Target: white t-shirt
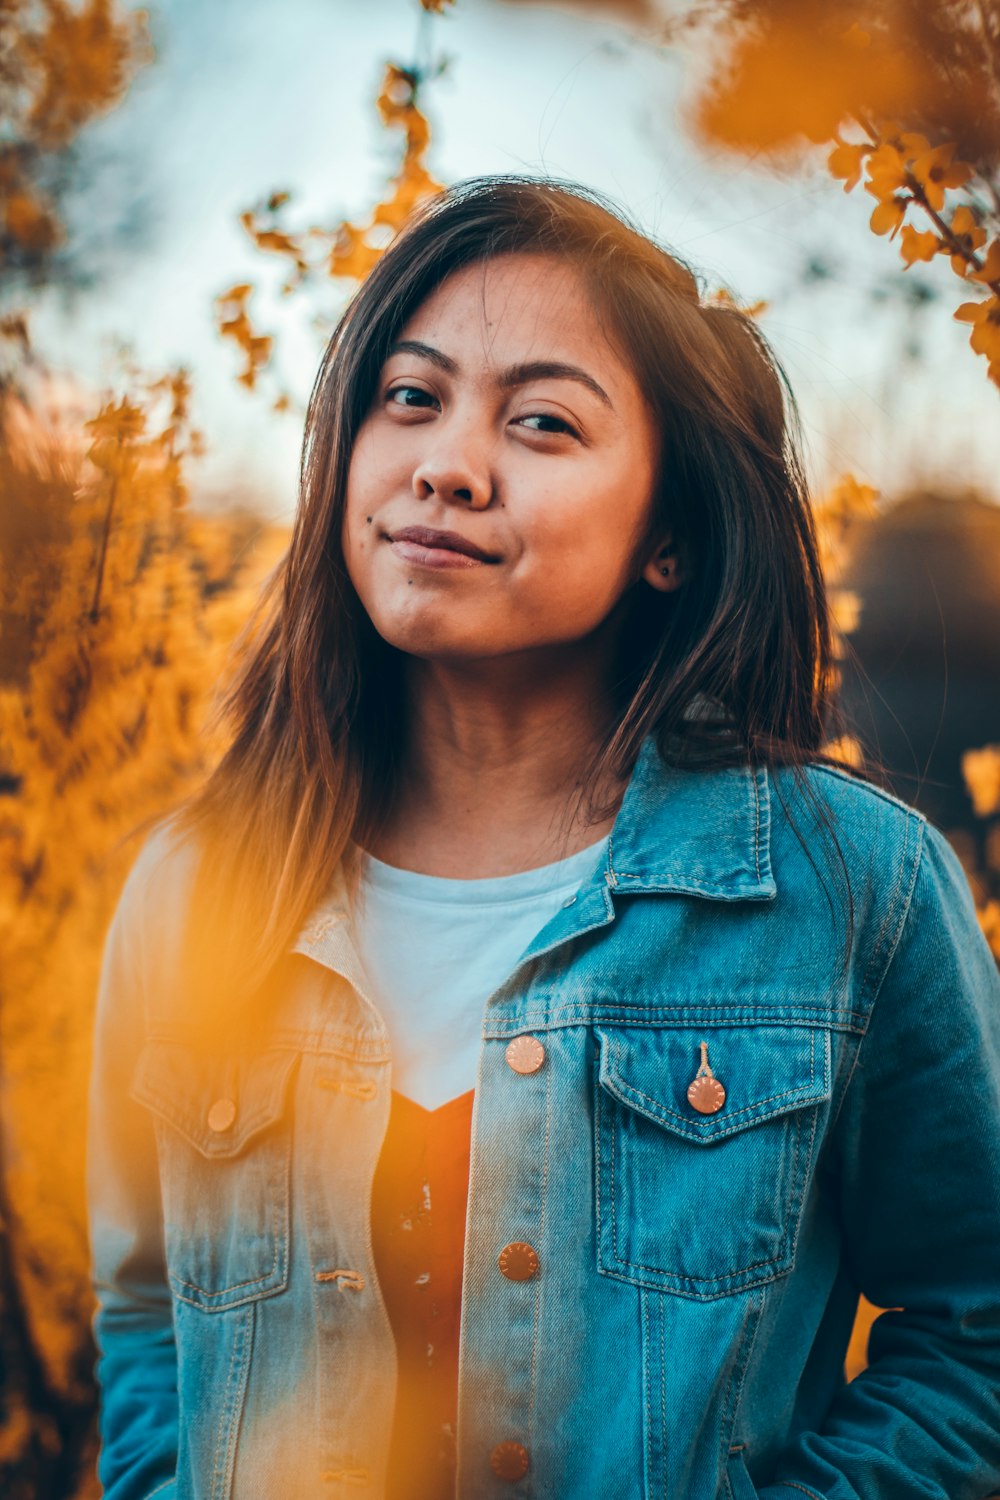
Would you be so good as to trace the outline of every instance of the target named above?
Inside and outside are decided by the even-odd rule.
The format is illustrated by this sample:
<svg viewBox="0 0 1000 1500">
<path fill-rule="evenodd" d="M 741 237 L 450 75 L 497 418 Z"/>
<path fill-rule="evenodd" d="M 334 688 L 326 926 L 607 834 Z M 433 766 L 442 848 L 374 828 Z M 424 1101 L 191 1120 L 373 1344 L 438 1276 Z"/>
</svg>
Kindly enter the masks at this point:
<svg viewBox="0 0 1000 1500">
<path fill-rule="evenodd" d="M 560 861 L 511 876 L 469 880 L 433 877 L 397 868 L 363 855 L 354 921 L 355 943 L 369 982 L 369 994 L 388 1026 L 392 1058 L 392 1088 L 431 1110 L 475 1087 L 485 1001 L 512 972 L 527 946 L 559 908 L 568 903 L 606 854 L 607 837 Z"/>
</svg>

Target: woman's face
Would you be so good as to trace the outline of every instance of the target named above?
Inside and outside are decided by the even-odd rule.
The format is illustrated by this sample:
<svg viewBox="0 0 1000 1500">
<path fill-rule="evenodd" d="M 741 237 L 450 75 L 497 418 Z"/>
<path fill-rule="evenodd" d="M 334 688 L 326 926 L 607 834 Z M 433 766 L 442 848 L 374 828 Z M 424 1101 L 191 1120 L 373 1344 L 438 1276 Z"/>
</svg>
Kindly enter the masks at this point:
<svg viewBox="0 0 1000 1500">
<path fill-rule="evenodd" d="M 470 661 L 578 641 L 600 626 L 641 570 L 655 587 L 671 587 L 655 559 L 632 560 L 648 524 L 658 452 L 656 429 L 634 376 L 604 338 L 577 272 L 564 261 L 520 252 L 467 266 L 446 279 L 408 320 L 382 369 L 373 403 L 358 433 L 349 470 L 343 544 L 349 575 L 378 632 L 398 649 L 421 658 Z"/>
</svg>

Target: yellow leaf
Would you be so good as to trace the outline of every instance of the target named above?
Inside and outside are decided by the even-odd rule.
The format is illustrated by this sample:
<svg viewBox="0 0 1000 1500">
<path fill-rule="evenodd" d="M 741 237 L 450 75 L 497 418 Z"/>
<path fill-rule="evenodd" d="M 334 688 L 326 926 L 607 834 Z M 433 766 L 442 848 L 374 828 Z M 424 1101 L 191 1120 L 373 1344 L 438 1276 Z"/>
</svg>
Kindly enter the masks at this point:
<svg viewBox="0 0 1000 1500">
<path fill-rule="evenodd" d="M 933 231 L 919 232 L 907 224 L 903 227 L 900 239 L 900 253 L 907 269 L 917 261 L 929 262 L 944 247 L 943 243 Z"/>
<path fill-rule="evenodd" d="M 908 204 L 911 200 L 907 198 L 893 197 L 887 201 L 878 203 L 871 216 L 870 223 L 871 230 L 878 235 L 888 234 L 892 239 L 899 230 L 903 222 Z"/>
<path fill-rule="evenodd" d="M 912 161 L 910 169 L 914 178 L 919 184 L 930 207 L 939 212 L 944 206 L 946 190 L 963 185 L 974 175 L 974 170 L 968 163 L 954 162 L 955 142 L 948 142 L 924 153 Z"/>
<path fill-rule="evenodd" d="M 845 179 L 844 192 L 851 191 L 857 184 L 863 171 L 865 159 L 871 148 L 865 145 L 859 145 L 839 141 L 829 155 L 827 162 L 829 171 L 834 177 Z"/>
<path fill-rule="evenodd" d="M 986 241 L 986 231 L 980 226 L 974 213 L 966 204 L 956 208 L 951 220 L 950 227 L 952 233 L 959 242 L 959 248 L 951 253 L 951 265 L 956 274 L 964 277 L 969 273 L 971 259 L 974 254 Z"/>
<path fill-rule="evenodd" d="M 995 239 L 991 243 L 981 270 L 971 273 L 971 279 L 978 282 L 987 283 L 1000 280 L 1000 239 Z"/>
</svg>

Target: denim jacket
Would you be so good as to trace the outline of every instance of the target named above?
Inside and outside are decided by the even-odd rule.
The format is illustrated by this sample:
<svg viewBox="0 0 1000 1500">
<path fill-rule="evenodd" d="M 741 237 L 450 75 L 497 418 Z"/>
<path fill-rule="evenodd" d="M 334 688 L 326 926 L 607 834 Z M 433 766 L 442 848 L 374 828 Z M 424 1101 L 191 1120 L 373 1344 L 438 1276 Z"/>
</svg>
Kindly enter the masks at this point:
<svg viewBox="0 0 1000 1500">
<path fill-rule="evenodd" d="M 789 770 L 670 770 L 647 739 L 613 829 L 606 863 L 546 925 L 484 1007 L 474 1112 L 461 1326 L 457 1494 L 463 1500 L 510 1496 L 614 1500 L 981 1500 L 1000 1486 L 1000 982 L 954 853 L 920 814 L 871 785 L 814 765 L 805 774 L 835 827 L 844 871 Z M 365 992 L 340 881 L 294 943 L 266 1034 L 205 1054 L 179 1022 L 171 975 L 193 858 L 167 831 L 148 843 L 130 875 L 107 940 L 97 1022 L 90 1148 L 90 1197 L 102 1407 L 100 1471 L 107 1500 L 275 1500 L 382 1495 L 396 1380 L 394 1341 L 373 1268 L 368 1201 L 389 1111 L 392 1070 L 385 1026 Z M 860 1291 L 879 1307 L 864 1372 L 847 1384 L 843 1364 Z M 533 1246 L 539 1269 L 524 1281 L 503 1275 L 497 1254 L 512 1241 Z M 542 1066 L 519 1072 L 507 1044 L 526 1035 L 542 1043 Z M 687 1096 L 704 1060 L 718 1084 L 703 1110 Z"/>
</svg>

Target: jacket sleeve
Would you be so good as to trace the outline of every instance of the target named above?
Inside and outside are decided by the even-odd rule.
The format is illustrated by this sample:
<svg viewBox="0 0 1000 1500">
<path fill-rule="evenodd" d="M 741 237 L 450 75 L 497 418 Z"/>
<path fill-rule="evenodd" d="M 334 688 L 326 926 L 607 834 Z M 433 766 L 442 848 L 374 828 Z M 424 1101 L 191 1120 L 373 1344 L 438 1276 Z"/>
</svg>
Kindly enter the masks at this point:
<svg viewBox="0 0 1000 1500">
<path fill-rule="evenodd" d="M 156 1147 L 149 1114 L 129 1098 L 130 1081 L 144 1033 L 144 966 L 141 917 L 144 853 L 129 876 L 106 939 L 97 1008 L 91 1088 L 88 1151 L 88 1189 L 93 1281 L 97 1304 L 93 1327 L 98 1349 L 97 1376 L 101 1390 L 99 1475 L 106 1500 L 166 1500 L 174 1494 L 178 1438 L 176 1359 L 170 1292 L 165 1275 Z"/>
<path fill-rule="evenodd" d="M 763 1500 L 913 1500 L 982 1500 L 1000 1489 L 1000 976 L 979 926 L 965 875 L 944 835 L 927 824 L 903 926 L 874 1005 L 837 1125 L 844 1248 L 861 1291 L 883 1311 L 871 1328 L 868 1368 L 838 1392 L 820 1431 L 804 1433 L 779 1456 L 773 1481 L 760 1491 Z"/>
</svg>

